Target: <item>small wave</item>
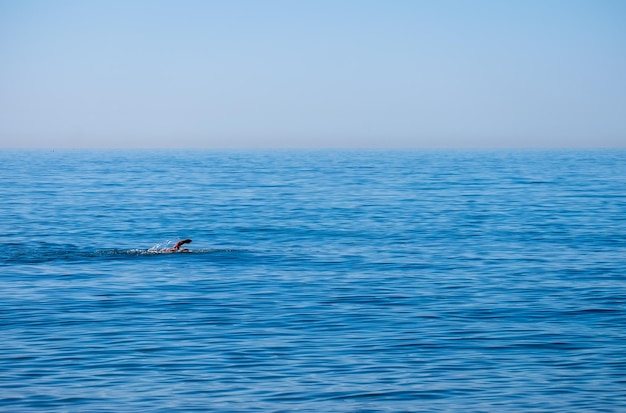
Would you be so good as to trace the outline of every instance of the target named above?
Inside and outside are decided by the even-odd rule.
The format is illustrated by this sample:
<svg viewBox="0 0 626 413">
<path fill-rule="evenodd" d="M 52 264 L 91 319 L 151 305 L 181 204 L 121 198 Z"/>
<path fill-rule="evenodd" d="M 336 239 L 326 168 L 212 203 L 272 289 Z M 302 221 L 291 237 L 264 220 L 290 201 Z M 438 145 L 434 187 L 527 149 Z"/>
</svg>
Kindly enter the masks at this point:
<svg viewBox="0 0 626 413">
<path fill-rule="evenodd" d="M 85 250 L 53 248 L 40 249 L 24 248 L 14 248 L 4 251 L 0 259 L 5 264 L 29 264 L 42 263 L 54 261 L 82 261 L 92 259 L 124 259 L 141 257 L 162 256 L 193 256 L 235 252 L 238 250 L 232 249 L 196 249 L 187 251 L 173 252 L 152 249 L 107 249 Z"/>
<path fill-rule="evenodd" d="M 125 250 L 121 249 L 95 250 L 95 255 L 114 256 L 144 256 L 165 255 L 169 256 L 184 255 L 192 255 L 207 254 L 227 252 L 235 252 L 235 249 L 199 249 L 171 252 L 173 251 L 165 251 L 162 249 L 155 249 L 152 248 L 148 249 L 131 249 Z"/>
</svg>

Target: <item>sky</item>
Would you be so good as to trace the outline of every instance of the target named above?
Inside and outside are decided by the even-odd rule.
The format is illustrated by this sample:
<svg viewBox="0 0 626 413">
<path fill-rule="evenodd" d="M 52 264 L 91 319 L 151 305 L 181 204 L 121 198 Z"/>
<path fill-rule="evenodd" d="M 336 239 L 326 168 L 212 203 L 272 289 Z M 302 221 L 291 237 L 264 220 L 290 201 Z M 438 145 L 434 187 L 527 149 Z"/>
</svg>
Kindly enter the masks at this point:
<svg viewBox="0 0 626 413">
<path fill-rule="evenodd" d="M 106 0 L 0 0 L 0 148 L 509 148 L 626 148 L 626 0 L 321 0 Z"/>
</svg>

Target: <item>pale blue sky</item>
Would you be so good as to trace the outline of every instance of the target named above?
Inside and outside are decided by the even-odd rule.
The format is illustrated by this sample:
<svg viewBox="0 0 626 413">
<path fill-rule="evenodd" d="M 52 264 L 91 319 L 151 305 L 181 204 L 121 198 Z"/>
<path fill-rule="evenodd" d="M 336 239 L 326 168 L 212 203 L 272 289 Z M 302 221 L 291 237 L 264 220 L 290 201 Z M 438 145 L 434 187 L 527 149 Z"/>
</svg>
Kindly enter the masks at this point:
<svg viewBox="0 0 626 413">
<path fill-rule="evenodd" d="M 434 0 L 226 1 L 176 0 L 78 0 L 70 1 L 0 0 L 0 147 L 92 148 L 163 147 L 244 148 L 300 147 L 394 148 L 505 147 L 626 147 L 626 1 L 618 0 Z"/>
</svg>

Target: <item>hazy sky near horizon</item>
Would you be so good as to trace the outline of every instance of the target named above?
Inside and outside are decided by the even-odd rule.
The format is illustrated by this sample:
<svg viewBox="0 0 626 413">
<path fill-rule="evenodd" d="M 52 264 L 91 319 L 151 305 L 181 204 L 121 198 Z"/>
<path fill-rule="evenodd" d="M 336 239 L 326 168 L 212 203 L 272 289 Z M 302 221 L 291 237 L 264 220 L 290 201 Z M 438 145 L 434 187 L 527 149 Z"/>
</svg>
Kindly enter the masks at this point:
<svg viewBox="0 0 626 413">
<path fill-rule="evenodd" d="M 317 0 L 313 1 L 259 0 L 208 1 L 196 0 L 119 0 L 97 1 L 67 0 L 0 0 L 0 147 L 64 148 L 69 147 L 114 148 L 200 147 L 205 148 L 341 147 L 345 148 L 626 147 L 626 1 L 618 0 L 377 0 Z"/>
</svg>

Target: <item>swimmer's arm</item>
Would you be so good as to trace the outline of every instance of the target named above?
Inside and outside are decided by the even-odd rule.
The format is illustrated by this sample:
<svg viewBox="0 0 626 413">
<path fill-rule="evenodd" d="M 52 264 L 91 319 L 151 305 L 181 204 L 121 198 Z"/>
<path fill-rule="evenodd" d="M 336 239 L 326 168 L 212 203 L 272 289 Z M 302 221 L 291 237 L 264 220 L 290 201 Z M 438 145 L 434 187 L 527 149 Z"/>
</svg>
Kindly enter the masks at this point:
<svg viewBox="0 0 626 413">
<path fill-rule="evenodd" d="M 188 243 L 190 243 L 193 241 L 190 239 L 185 239 L 177 242 L 173 248 L 173 250 L 178 250 L 180 247 L 181 246 Z"/>
</svg>

